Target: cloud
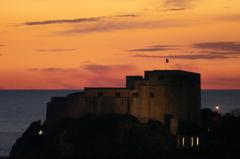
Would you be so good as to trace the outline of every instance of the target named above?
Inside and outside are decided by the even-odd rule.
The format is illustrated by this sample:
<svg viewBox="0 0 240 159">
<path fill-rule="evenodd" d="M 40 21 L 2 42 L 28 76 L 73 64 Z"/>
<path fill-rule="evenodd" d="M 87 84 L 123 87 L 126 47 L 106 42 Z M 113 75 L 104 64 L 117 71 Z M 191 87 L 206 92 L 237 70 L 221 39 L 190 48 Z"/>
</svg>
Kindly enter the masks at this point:
<svg viewBox="0 0 240 159">
<path fill-rule="evenodd" d="M 100 87 L 109 86 L 120 87 L 124 86 L 124 79 L 126 74 L 136 69 L 137 68 L 133 65 L 111 65 L 93 64 L 89 63 L 82 66 L 82 70 L 84 73 L 84 78 L 87 82 L 89 87 L 90 86 L 95 86 Z"/>
<path fill-rule="evenodd" d="M 175 63 L 175 64 L 171 66 L 171 68 L 177 70 L 175 69 L 180 70 L 184 70 L 199 71 L 200 70 L 199 66 L 192 63 L 191 64 L 187 63 L 189 64 L 183 63 Z"/>
<path fill-rule="evenodd" d="M 114 17 L 136 17 L 140 15 L 135 14 L 118 14 L 113 16 Z"/>
<path fill-rule="evenodd" d="M 79 34 L 97 32 L 103 32 L 119 30 L 132 29 L 147 29 L 160 28 L 164 28 L 175 27 L 184 26 L 189 23 L 188 21 L 188 23 L 174 19 L 163 19 L 151 20 L 133 19 L 133 18 L 141 16 L 137 14 L 116 14 L 118 15 L 107 16 L 103 16 L 87 18 L 69 19 L 57 19 L 53 20 L 37 21 L 32 21 L 23 23 L 20 25 L 29 26 L 47 25 L 58 24 L 74 24 L 76 25 L 72 25 L 72 28 L 68 28 L 64 31 L 60 31 L 54 32 L 59 35 L 74 34 Z M 181 10 L 184 8 L 173 8 L 169 10 Z"/>
<path fill-rule="evenodd" d="M 131 65 L 110 65 L 92 64 L 86 64 L 78 68 L 62 68 L 58 67 L 40 68 L 33 68 L 28 70 L 34 72 L 38 71 L 45 72 L 73 72 L 84 71 L 84 72 L 96 74 L 98 77 L 99 75 L 99 73 L 106 73 L 104 74 L 122 71 L 132 70 L 135 69 L 135 66 Z"/>
<path fill-rule="evenodd" d="M 86 63 L 80 67 L 72 68 L 48 67 L 50 68 L 34 68 L 27 70 L 35 73 L 39 73 L 44 74 L 47 76 L 51 76 L 48 78 L 53 78 L 59 77 L 59 80 L 54 80 L 54 84 L 66 88 L 74 88 L 74 86 L 78 85 L 80 89 L 80 87 L 121 87 L 125 85 L 124 79 L 126 74 L 136 69 L 136 67 L 132 65 L 117 65 L 119 64 L 113 65 L 106 65 L 90 63 Z M 62 80 L 65 79 L 64 81 Z"/>
<path fill-rule="evenodd" d="M 28 26 L 43 25 L 60 24 L 66 24 L 70 23 L 71 24 L 78 23 L 95 22 L 99 21 L 103 19 L 109 18 L 120 17 L 118 18 L 131 17 L 135 17 L 139 15 L 133 14 L 117 14 L 119 15 L 109 16 L 105 16 L 95 17 L 85 18 L 69 19 L 58 19 L 52 20 L 36 21 L 32 21 L 23 23 L 22 25 Z"/>
<path fill-rule="evenodd" d="M 39 25 L 43 25 L 58 24 L 72 23 L 76 23 L 91 22 L 95 22 L 101 19 L 103 17 L 94 17 L 90 18 L 85 18 L 71 19 L 67 19 L 51 20 L 39 21 L 35 21 L 27 22 L 23 23 L 23 25 L 30 26 Z"/>
<path fill-rule="evenodd" d="M 114 71 L 114 72 L 130 70 L 136 68 L 132 65 L 108 65 L 92 64 L 87 64 L 83 66 L 83 69 L 93 73 L 106 73 Z"/>
<path fill-rule="evenodd" d="M 222 41 L 224 42 L 212 42 L 196 43 L 192 44 L 190 48 L 186 46 L 182 46 L 182 48 L 177 48 L 180 46 L 168 45 L 157 45 L 138 49 L 134 49 L 128 50 L 126 51 L 135 52 L 154 52 L 163 51 L 180 50 L 185 52 L 185 54 L 179 54 L 171 55 L 163 55 L 135 54 L 130 55 L 130 56 L 138 58 L 170 58 L 174 59 L 191 60 L 215 60 L 220 59 L 239 58 L 240 56 L 240 42 L 231 42 L 225 41 L 227 42 Z"/>
<path fill-rule="evenodd" d="M 204 49 L 219 51 L 220 54 L 221 52 L 222 51 L 228 51 L 230 55 L 231 54 L 236 53 L 240 53 L 240 42 L 205 42 L 203 43 L 197 43 L 193 44 L 193 48 Z"/>
<path fill-rule="evenodd" d="M 193 1 L 196 1 L 194 0 L 164 0 L 164 5 L 163 3 L 164 7 L 169 8 L 187 8 L 191 7 Z"/>
<path fill-rule="evenodd" d="M 188 8 L 184 8 L 183 7 L 179 8 L 170 8 L 163 10 L 160 11 L 166 12 L 170 12 L 179 11 L 183 11 L 187 9 Z"/>
<path fill-rule="evenodd" d="M 63 52 L 76 51 L 76 49 L 41 49 L 37 51 L 44 52 Z"/>
<path fill-rule="evenodd" d="M 1 44 L 0 43 L 0 47 L 5 47 L 5 45 Z"/>
<path fill-rule="evenodd" d="M 167 58 L 187 60 L 202 60 L 219 59 L 224 59 L 231 58 L 233 57 L 217 54 L 194 54 L 180 55 L 176 55 L 164 56 L 152 55 L 138 54 L 134 54 L 136 55 L 132 55 L 132 57 L 143 58 Z"/>
<path fill-rule="evenodd" d="M 79 70 L 76 68 L 71 69 L 59 68 L 55 67 L 52 67 L 48 68 L 33 68 L 28 70 L 34 72 L 40 72 L 38 71 L 42 72 L 55 73 L 60 73 L 64 72 L 65 73 L 70 72 L 74 72 Z"/>
<path fill-rule="evenodd" d="M 168 45 L 154 45 L 152 46 L 151 46 L 143 48 L 133 49 L 128 50 L 126 51 L 133 52 L 153 52 L 160 51 L 173 50 L 177 50 L 176 46 L 177 47 L 178 46 Z"/>
<path fill-rule="evenodd" d="M 116 30 L 135 29 L 144 29 L 163 28 L 176 27 L 186 25 L 185 23 L 181 21 L 181 22 L 171 19 L 167 20 L 155 20 L 141 21 L 125 20 L 127 19 L 121 20 L 110 19 L 106 20 L 102 20 L 97 22 L 90 25 L 79 25 L 72 29 L 67 30 L 62 32 L 58 32 L 58 34 L 75 34 L 84 33 L 101 32 L 112 31 Z"/>
</svg>

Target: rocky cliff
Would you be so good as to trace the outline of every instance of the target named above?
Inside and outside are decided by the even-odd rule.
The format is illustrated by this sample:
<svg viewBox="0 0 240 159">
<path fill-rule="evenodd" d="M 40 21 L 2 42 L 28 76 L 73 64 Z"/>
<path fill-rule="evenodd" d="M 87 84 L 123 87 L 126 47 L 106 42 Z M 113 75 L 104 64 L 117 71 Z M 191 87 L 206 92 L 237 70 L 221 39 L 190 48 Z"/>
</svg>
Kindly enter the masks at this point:
<svg viewBox="0 0 240 159">
<path fill-rule="evenodd" d="M 175 141 L 163 124 L 156 121 L 151 121 L 144 124 L 139 122 L 135 117 L 129 115 L 108 114 L 104 115 L 90 115 L 77 119 L 68 119 L 60 121 L 55 126 L 48 130 L 46 130 L 46 125 L 40 121 L 34 122 L 31 124 L 22 137 L 17 140 L 10 153 L 11 158 L 18 159 L 25 159 L 66 158 L 121 158 L 120 156 L 135 156 L 143 156 L 146 154 L 156 154 L 162 151 L 173 149 L 175 146 Z"/>
</svg>

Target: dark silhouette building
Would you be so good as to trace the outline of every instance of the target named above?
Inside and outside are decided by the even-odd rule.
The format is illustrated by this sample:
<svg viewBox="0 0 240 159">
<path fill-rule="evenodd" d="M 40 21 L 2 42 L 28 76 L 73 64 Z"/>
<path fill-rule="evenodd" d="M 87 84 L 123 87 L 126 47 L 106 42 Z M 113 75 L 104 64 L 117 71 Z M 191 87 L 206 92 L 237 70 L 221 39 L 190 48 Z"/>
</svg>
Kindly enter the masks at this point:
<svg viewBox="0 0 240 159">
<path fill-rule="evenodd" d="M 84 92 L 75 93 L 71 94 L 66 97 L 53 97 L 47 107 L 47 116 L 46 123 L 50 126 L 61 119 L 68 118 L 78 118 L 89 113 L 100 114 L 116 113 L 119 114 L 130 114 L 136 117 L 142 122 L 146 122 L 150 120 L 157 120 L 167 125 L 172 134 L 178 136 L 178 145 L 181 146 L 191 145 L 189 146 L 199 145 L 199 139 L 196 135 L 188 136 L 184 136 L 184 134 L 179 135 L 179 131 L 183 129 L 181 123 L 189 123 L 196 126 L 200 125 L 201 94 L 201 89 L 200 74 L 178 70 L 155 70 L 151 71 L 145 71 L 144 77 L 140 76 L 126 76 L 126 88 L 84 88 Z"/>
</svg>

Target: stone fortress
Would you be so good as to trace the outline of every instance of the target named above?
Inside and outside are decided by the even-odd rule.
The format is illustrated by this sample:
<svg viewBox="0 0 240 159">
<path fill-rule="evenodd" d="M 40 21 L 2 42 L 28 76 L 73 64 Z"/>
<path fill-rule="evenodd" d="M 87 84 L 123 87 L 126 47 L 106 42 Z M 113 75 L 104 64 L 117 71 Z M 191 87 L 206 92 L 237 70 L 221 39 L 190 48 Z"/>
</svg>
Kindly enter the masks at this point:
<svg viewBox="0 0 240 159">
<path fill-rule="evenodd" d="M 201 87 L 200 74 L 196 73 L 178 70 L 155 70 L 151 71 L 145 71 L 144 77 L 140 76 L 126 76 L 126 88 L 84 88 L 84 91 L 71 94 L 66 97 L 53 97 L 47 106 L 47 117 L 46 121 L 47 125 L 52 125 L 58 121 L 67 118 L 78 118 L 90 113 L 95 114 L 109 114 L 107 113 L 116 114 L 129 114 L 135 116 L 142 122 L 146 122 L 150 120 L 156 120 L 168 125 L 170 131 L 173 135 L 178 136 L 178 144 L 182 146 L 189 145 L 199 145 L 199 137 L 193 136 L 188 138 L 183 136 L 178 135 L 179 126 L 180 126 L 182 122 L 187 122 L 196 125 L 200 125 L 201 94 Z"/>
</svg>

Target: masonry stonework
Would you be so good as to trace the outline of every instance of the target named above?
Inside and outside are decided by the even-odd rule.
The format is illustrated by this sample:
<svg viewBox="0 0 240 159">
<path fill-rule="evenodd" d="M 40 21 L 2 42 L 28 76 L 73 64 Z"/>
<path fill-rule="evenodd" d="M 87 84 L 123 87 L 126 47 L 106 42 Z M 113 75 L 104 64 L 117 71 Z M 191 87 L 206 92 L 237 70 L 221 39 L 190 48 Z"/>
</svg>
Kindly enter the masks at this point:
<svg viewBox="0 0 240 159">
<path fill-rule="evenodd" d="M 201 98 L 201 89 L 200 74 L 196 73 L 177 70 L 154 70 L 152 71 L 145 71 L 144 77 L 138 76 L 126 76 L 126 88 L 84 88 L 84 92 L 75 93 L 71 94 L 66 97 L 53 97 L 47 106 L 47 117 L 46 121 L 47 125 L 52 125 L 58 121 L 67 118 L 78 118 L 90 113 L 95 114 L 106 114 L 110 113 L 125 114 L 130 114 L 136 117 L 142 122 L 146 122 L 150 120 L 156 120 L 168 125 L 173 135 L 176 134 L 180 122 L 187 122 L 199 125 L 200 120 Z"/>
</svg>

